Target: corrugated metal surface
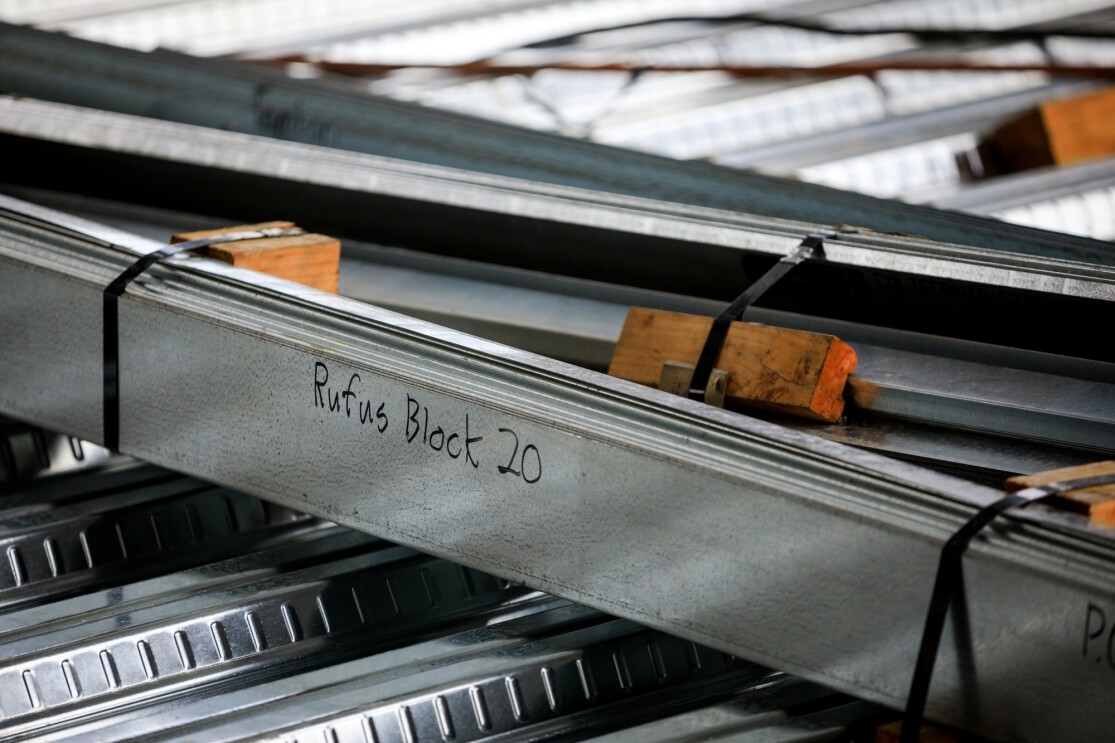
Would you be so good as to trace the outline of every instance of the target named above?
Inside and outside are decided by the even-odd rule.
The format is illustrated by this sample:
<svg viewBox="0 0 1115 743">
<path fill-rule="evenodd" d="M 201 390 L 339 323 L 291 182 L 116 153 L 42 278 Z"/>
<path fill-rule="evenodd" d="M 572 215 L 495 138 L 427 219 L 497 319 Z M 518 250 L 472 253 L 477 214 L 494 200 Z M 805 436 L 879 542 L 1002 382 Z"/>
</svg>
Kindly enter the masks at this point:
<svg viewBox="0 0 1115 743">
<path fill-rule="evenodd" d="M 355 532 L 151 466 L 118 460 L 108 465 L 5 487 L 0 500 L 0 638 L 0 735 L 6 740 L 126 740 L 441 741 L 586 739 L 605 734 L 627 740 L 679 740 L 708 735 L 751 741 L 837 740 L 889 714 L 813 684 Z"/>
</svg>

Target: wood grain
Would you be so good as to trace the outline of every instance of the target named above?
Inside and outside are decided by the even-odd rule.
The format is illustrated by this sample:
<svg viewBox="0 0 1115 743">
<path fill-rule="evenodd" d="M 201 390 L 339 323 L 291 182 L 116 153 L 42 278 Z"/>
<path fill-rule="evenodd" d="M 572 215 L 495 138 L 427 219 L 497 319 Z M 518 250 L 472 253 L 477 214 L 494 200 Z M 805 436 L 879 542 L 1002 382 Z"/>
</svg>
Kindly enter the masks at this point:
<svg viewBox="0 0 1115 743">
<path fill-rule="evenodd" d="M 1055 506 L 1087 515 L 1092 520 L 1103 524 L 1115 525 L 1115 483 L 1077 490 L 1051 497 L 1047 502 Z M 1115 473 L 1115 460 L 1107 460 L 1090 464 L 1013 477 L 1006 481 L 1006 492 L 1010 493 L 1031 487 L 1081 478 Z"/>
<path fill-rule="evenodd" d="M 1087 95 L 1056 101 L 1050 101 L 998 127 L 985 140 L 984 149 L 990 156 L 993 171 L 1010 172 L 1052 165 L 1066 165 L 1109 156 L 1115 154 L 1115 127 L 1111 124 L 1115 116 L 1115 87 Z"/>
<path fill-rule="evenodd" d="M 844 409 L 843 391 L 848 376 L 856 368 L 856 353 L 850 346 L 833 336 L 736 321 L 731 327 L 715 366 L 730 372 L 725 399 L 736 406 L 755 408 L 831 422 L 839 421 Z M 713 318 L 633 307 L 628 314 L 609 368 L 609 374 L 653 387 L 658 386 L 664 363 L 669 360 L 695 364 L 713 322 Z"/>
<path fill-rule="evenodd" d="M 337 289 L 339 274 L 340 241 L 324 235 L 308 233 L 303 235 L 274 238 L 265 238 L 213 245 L 205 249 L 205 255 L 242 268 L 251 269 L 334 293 Z M 274 221 L 250 225 L 242 225 L 182 233 L 173 236 L 171 242 L 179 242 L 235 232 L 273 228 L 287 229 L 295 226 L 293 222 Z"/>
</svg>

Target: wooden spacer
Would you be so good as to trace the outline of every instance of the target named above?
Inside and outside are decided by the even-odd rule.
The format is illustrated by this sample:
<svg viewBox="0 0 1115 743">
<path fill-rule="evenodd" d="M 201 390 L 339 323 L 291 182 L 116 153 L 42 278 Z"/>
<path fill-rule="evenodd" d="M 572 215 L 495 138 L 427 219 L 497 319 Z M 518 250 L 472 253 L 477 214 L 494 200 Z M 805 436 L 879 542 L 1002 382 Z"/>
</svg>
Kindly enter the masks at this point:
<svg viewBox="0 0 1115 743">
<path fill-rule="evenodd" d="M 683 362 L 669 360 L 664 362 L 659 383 L 659 389 L 679 396 L 688 397 L 696 365 Z M 723 408 L 729 376 L 729 372 L 722 369 L 714 368 L 705 391 L 705 403 Z"/>
</svg>

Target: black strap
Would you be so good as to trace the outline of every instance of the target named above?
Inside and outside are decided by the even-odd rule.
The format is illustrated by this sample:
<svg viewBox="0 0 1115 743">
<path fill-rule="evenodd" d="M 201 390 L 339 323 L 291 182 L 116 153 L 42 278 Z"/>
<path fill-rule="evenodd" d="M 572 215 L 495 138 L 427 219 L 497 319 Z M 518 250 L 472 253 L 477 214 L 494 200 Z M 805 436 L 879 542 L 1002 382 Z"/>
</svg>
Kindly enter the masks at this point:
<svg viewBox="0 0 1115 743">
<path fill-rule="evenodd" d="M 300 228 L 267 228 L 269 229 L 236 232 L 167 245 L 158 250 L 140 257 L 103 290 L 103 410 L 104 446 L 111 451 L 117 451 L 119 446 L 119 350 L 118 299 L 133 280 L 155 263 L 180 252 L 208 246 L 213 244 L 269 237 L 283 237 L 305 234 Z"/>
<path fill-rule="evenodd" d="M 813 255 L 815 250 L 823 246 L 824 239 L 832 237 L 833 233 L 812 233 L 804 239 L 796 249 L 784 257 L 753 283 L 714 320 L 696 365 L 690 386 L 688 398 L 704 402 L 707 387 L 714 367 L 722 349 L 732 323 L 740 318 L 747 308 L 756 301 L 794 267 Z"/>
<path fill-rule="evenodd" d="M 1014 507 L 1026 505 L 1050 496 L 1093 486 L 1115 483 L 1115 473 L 1070 480 L 1032 487 L 1006 496 L 990 504 L 979 511 L 947 540 L 942 551 L 903 720 L 900 743 L 915 743 L 919 736 L 936 658 L 948 610 L 961 584 L 963 556 L 973 539 L 1000 514 Z"/>
</svg>

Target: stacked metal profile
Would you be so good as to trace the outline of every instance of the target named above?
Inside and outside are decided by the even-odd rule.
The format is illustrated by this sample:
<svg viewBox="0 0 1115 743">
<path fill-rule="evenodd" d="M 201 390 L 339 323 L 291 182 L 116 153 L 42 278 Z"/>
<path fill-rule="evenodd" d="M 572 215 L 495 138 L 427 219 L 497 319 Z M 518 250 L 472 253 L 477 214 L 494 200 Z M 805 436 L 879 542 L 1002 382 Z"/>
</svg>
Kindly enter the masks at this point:
<svg viewBox="0 0 1115 743">
<path fill-rule="evenodd" d="M 430 253 L 469 254 L 468 260 L 348 241 L 341 290 L 348 296 L 592 368 L 606 367 L 629 304 L 715 314 L 722 285 L 744 285 L 766 255 L 787 251 L 811 227 L 732 213 L 473 173 L 22 99 L 0 99 L 0 130 L 12 137 L 22 155 L 11 167 L 35 178 L 47 158 L 65 158 L 69 186 L 84 183 L 82 160 L 92 155 L 116 173 L 139 164 L 160 171 L 156 182 L 171 182 L 176 200 L 253 214 L 253 192 L 268 193 L 267 209 L 320 220 L 427 246 Z M 1011 438 L 989 443 L 955 431 L 944 437 L 922 430 L 921 437 L 939 442 L 919 449 L 901 432 L 874 419 L 869 430 L 810 426 L 811 432 L 921 459 L 982 467 L 991 476 L 1079 463 L 1107 450 L 1115 439 L 1115 390 L 1108 351 L 1038 327 L 1012 332 L 1005 320 L 1044 316 L 1050 300 L 1061 304 L 1056 311 L 1108 312 L 1110 269 L 1087 263 L 1111 260 L 1100 243 L 1067 241 L 1055 247 L 1075 261 L 1028 258 L 851 232 L 831 243 L 821 266 L 845 271 L 797 285 L 815 293 L 827 281 L 823 295 L 833 307 L 787 294 L 781 309 L 755 308 L 748 316 L 756 321 L 837 334 L 855 343 L 862 359 L 852 395 L 859 411 Z M 31 196 L 162 239 L 196 219 L 163 211 L 147 225 L 135 208 L 39 191 Z M 909 326 L 944 333 L 968 334 L 1001 342 L 1009 331 L 1029 349 L 934 338 Z M 893 329 L 848 322 L 847 305 L 860 315 L 888 302 Z M 454 224 L 472 224 L 483 245 L 458 229 L 428 231 L 433 213 Z M 385 198 L 391 202 L 392 222 L 352 222 L 379 209 Z M 322 214 L 340 195 L 355 207 L 346 215 Z M 866 289 L 851 293 L 838 288 L 854 271 Z M 668 274 L 647 263 L 648 254 L 673 266 Z M 274 187 L 278 180 L 297 189 L 288 200 Z M 110 189 L 108 174 L 95 181 L 97 193 Z M 1051 248 L 1022 231 L 1035 251 Z M 128 175 L 134 189 L 155 187 Z M 248 179 L 240 189 L 228 187 L 233 178 Z M 554 235 L 544 242 L 533 238 L 543 230 Z M 684 263 L 671 254 L 684 249 Z M 1055 384 L 1058 395 L 1042 393 Z"/>
<path fill-rule="evenodd" d="M 1109 245 L 560 139 L 365 98 L 331 85 L 164 54 L 148 57 L 4 27 L 4 88 L 117 112 L 15 97 L 0 102 L 14 190 L 49 202 L 115 214 L 127 227 L 144 213 L 105 195 L 252 221 L 264 209 L 357 240 L 344 291 L 514 341 L 514 348 L 193 257 L 176 258 L 140 277 L 121 300 L 123 451 L 283 505 L 205 497 L 220 529 L 270 513 L 309 512 L 407 546 L 387 546 L 343 530 L 297 519 L 289 528 L 369 545 L 369 567 L 411 548 L 459 563 L 439 590 L 468 603 L 486 595 L 455 577 L 470 569 L 582 602 L 587 608 L 553 609 L 554 598 L 503 593 L 458 625 L 438 624 L 444 640 L 322 668 L 302 654 L 311 624 L 322 633 L 335 624 L 365 632 L 377 610 L 400 606 L 384 583 L 316 584 L 289 601 L 230 608 L 223 594 L 179 605 L 162 588 L 139 583 L 135 615 L 153 634 L 135 633 L 132 614 L 103 611 L 104 643 L 85 649 L 77 616 L 101 598 L 66 599 L 56 634 L 27 630 L 0 700 L 16 731 L 89 737 L 194 736 L 196 721 L 214 720 L 206 732 L 226 736 L 379 734 L 380 717 L 401 739 L 479 735 L 499 715 L 526 735 L 559 733 L 547 724 L 561 710 L 574 712 L 577 737 L 686 707 L 675 728 L 708 724 L 735 731 L 739 708 L 699 709 L 718 694 L 756 687 L 691 641 L 793 673 L 873 702 L 902 708 L 940 543 L 995 492 L 972 482 L 1044 463 L 1073 463 L 1112 449 L 1112 351 L 1036 322 L 1088 314 L 1102 328 L 1112 318 L 1115 284 Z M 1114 616 L 1110 534 L 1073 515 L 1040 508 L 1004 519 L 971 551 L 965 600 L 942 648 L 931 716 L 1020 742 L 1101 738 L 1112 724 L 1102 630 L 1096 615 Z M 527 352 L 549 343 L 552 355 L 599 367 L 627 303 L 709 310 L 819 226 L 838 234 L 752 318 L 840 333 L 864 352 L 863 426 L 809 431 L 964 473 L 966 481 L 868 453 L 788 428 L 696 405 Z M 0 412 L 91 440 L 100 440 L 101 289 L 156 242 L 5 198 L 0 220 Z M 199 541 L 198 516 L 165 517 L 140 507 L 133 518 L 111 515 L 97 544 L 122 560 L 178 539 Z M 13 583 L 36 574 L 60 579 L 59 565 L 97 562 L 79 547 L 30 530 L 35 548 L 11 543 Z M 628 637 L 604 661 L 617 668 L 606 700 L 579 670 L 607 637 Z M 382 648 L 383 636 L 342 629 L 320 661 L 342 657 L 340 647 Z M 248 568 L 242 591 L 280 592 L 295 579 Z M 16 537 L 51 511 L 16 498 Z M 527 665 L 513 666 L 499 650 L 507 637 L 526 638 Z M 669 633 L 654 642 L 594 610 L 624 617 Z M 443 289 L 460 289 L 467 299 L 497 287 L 494 299 L 463 311 Z M 545 306 L 524 330 L 517 305 L 528 294 Z M 183 684 L 198 679 L 216 696 L 185 702 Z M 411 578 L 414 596 L 437 604 L 429 578 Z M 642 689 L 639 715 L 625 718 L 632 702 L 595 707 Z M 735 210 L 740 200 L 773 217 L 746 216 Z M 94 192 L 96 200 L 59 195 L 53 189 Z M 412 272 L 411 297 L 391 283 Z M 477 616 L 500 623 L 467 635 Z M 900 229 L 952 243 L 882 233 Z M 95 91 L 80 84 L 87 75 L 103 75 Z"/>
<path fill-rule="evenodd" d="M 940 58 L 992 64 L 1056 64 L 1109 66 L 1115 54 L 1111 33 L 1115 16 L 1106 0 L 963 2 L 957 0 L 804 2 L 773 3 L 763 0 L 630 2 L 611 0 L 513 0 L 481 5 L 453 2 L 377 3 L 374 9 L 337 0 L 307 4 L 279 0 L 127 0 L 58 0 L 48 3 L 0 3 L 0 19 L 64 31 L 75 36 L 138 49 L 172 49 L 200 56 L 305 57 L 295 72 L 316 75 L 314 64 L 451 64 L 486 59 L 496 64 L 623 63 L 648 69 L 633 82 L 629 73 L 546 70 L 533 75 L 463 76 L 427 68 L 363 77 L 355 87 L 398 99 L 676 157 L 704 159 L 872 194 L 992 215 L 1023 224 L 1107 239 L 1114 236 L 1111 161 L 1072 170 L 1075 185 L 1070 193 L 1026 175 L 966 184 L 965 166 L 979 136 L 991 126 L 1041 101 L 1094 89 L 1098 81 L 1039 73 L 891 70 L 834 79 L 739 80 L 722 71 L 655 73 L 654 65 L 755 65 L 812 66 L 845 62 L 885 62 Z M 1012 189 L 1011 202 L 1000 201 L 986 190 Z"/>
<path fill-rule="evenodd" d="M 0 69 L 0 89 L 38 98 L 319 145 L 555 184 L 585 187 L 609 193 L 648 196 L 681 203 L 810 222 L 859 225 L 876 230 L 902 232 L 943 241 L 1025 251 L 1029 242 L 1040 241 L 1048 251 L 1073 241 L 1048 233 L 1038 239 L 1036 232 L 953 214 L 943 219 L 940 212 L 744 171 L 733 172 L 696 163 L 670 162 L 644 154 L 567 139 L 367 95 L 366 87 L 335 79 L 295 80 L 269 69 L 250 67 L 225 60 L 199 59 L 161 50 L 148 54 L 98 45 L 27 28 L 0 25 L 3 65 Z M 824 110 L 826 104 L 813 102 L 811 109 Z"/>
<path fill-rule="evenodd" d="M 995 498 L 995 491 L 627 383 L 353 302 L 192 257 L 153 269 L 130 287 L 121 305 L 122 450 L 477 568 L 900 708 L 940 544 L 975 507 Z M 1078 640 L 1090 608 L 1109 593 L 1115 549 L 1107 535 L 1070 518 L 1040 512 L 1007 521 L 972 553 L 967 572 L 971 626 L 943 651 L 933 715 L 1022 740 L 1053 740 L 1069 729 L 1089 736 L 1109 725 L 1097 678 L 1079 673 Z M 151 242 L 6 199 L 2 283 L 5 355 L 0 403 L 9 414 L 96 441 L 100 437 L 100 339 L 76 315 L 96 318 L 102 288 Z M 982 253 L 976 277 L 1008 272 L 1014 283 L 1071 303 L 1079 293 L 1104 303 L 1112 283 L 1098 266 L 1066 279 L 1070 265 Z M 848 234 L 830 242 L 825 261 L 852 263 L 864 253 L 901 262 L 927 248 L 880 236 Z M 1016 674 L 1022 658 L 1046 675 L 1068 675 L 1058 694 L 999 680 Z M 794 238 L 756 227 L 732 227 L 754 251 L 793 246 Z M 638 223 L 654 218 L 666 233 L 677 218 L 648 209 Z M 1052 284 L 1037 277 L 1055 266 L 1061 276 Z M 881 585 L 889 587 L 885 605 L 874 600 Z M 974 661 L 984 670 L 973 680 L 966 666 Z M 973 692 L 986 706 L 971 708 Z"/>
<path fill-rule="evenodd" d="M 120 457 L 111 463 L 36 480 L 8 480 L 0 497 L 0 544 L 7 558 L 0 565 L 0 734 L 5 740 L 228 741 L 271 739 L 340 743 L 565 739 L 683 740 L 695 735 L 728 735 L 743 741 L 816 741 L 842 739 L 888 714 L 870 705 L 732 657 L 244 495 Z"/>
</svg>

